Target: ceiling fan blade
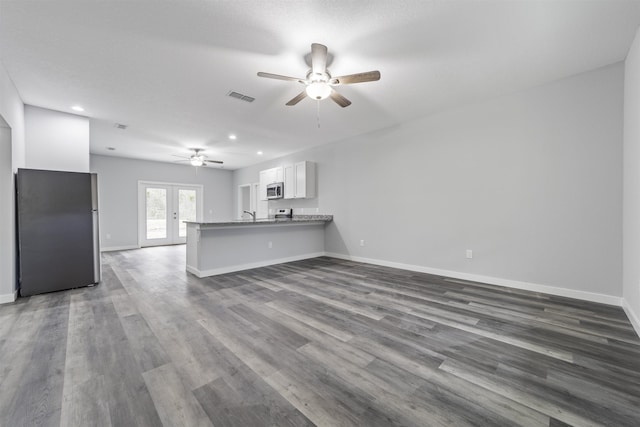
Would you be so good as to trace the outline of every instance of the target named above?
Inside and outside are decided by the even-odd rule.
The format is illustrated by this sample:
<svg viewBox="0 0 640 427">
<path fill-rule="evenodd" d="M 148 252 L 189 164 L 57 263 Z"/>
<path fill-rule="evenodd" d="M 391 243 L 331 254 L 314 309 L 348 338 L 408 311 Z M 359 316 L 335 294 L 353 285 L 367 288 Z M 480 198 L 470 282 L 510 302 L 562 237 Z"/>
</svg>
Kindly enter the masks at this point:
<svg viewBox="0 0 640 427">
<path fill-rule="evenodd" d="M 293 106 L 300 102 L 300 101 L 306 97 L 307 97 L 306 91 L 303 91 L 295 97 L 285 104 L 288 106 Z"/>
<path fill-rule="evenodd" d="M 223 161 L 215 160 L 206 160 L 205 158 L 204 162 L 207 163 L 212 163 L 221 164 L 225 163 Z"/>
<path fill-rule="evenodd" d="M 328 51 L 326 46 L 316 43 L 311 44 L 312 54 L 311 60 L 312 64 L 312 72 L 315 74 L 324 74 L 326 71 L 326 64 Z"/>
<path fill-rule="evenodd" d="M 331 99 L 343 108 L 348 106 L 351 105 L 351 101 L 350 101 L 336 91 L 332 89 L 330 96 Z"/>
<path fill-rule="evenodd" d="M 176 157 L 187 160 L 190 158 L 185 156 L 179 155 L 173 155 L 171 156 Z"/>
<path fill-rule="evenodd" d="M 381 76 L 379 71 L 375 70 L 377 71 L 372 71 L 354 74 L 348 75 L 332 78 L 330 82 L 332 85 L 351 84 L 365 82 L 375 81 L 379 80 Z"/>
<path fill-rule="evenodd" d="M 293 77 L 286 76 L 275 74 L 262 72 L 258 72 L 257 75 L 260 77 L 275 79 L 289 81 L 295 81 L 299 82 L 304 83 L 304 79 Z"/>
</svg>

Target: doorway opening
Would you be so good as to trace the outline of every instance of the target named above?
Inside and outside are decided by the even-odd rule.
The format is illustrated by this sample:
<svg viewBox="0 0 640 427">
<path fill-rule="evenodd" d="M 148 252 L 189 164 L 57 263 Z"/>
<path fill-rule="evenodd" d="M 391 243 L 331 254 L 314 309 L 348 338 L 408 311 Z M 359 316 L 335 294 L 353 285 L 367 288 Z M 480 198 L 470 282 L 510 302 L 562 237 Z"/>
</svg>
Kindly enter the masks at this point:
<svg viewBox="0 0 640 427">
<path fill-rule="evenodd" d="M 17 271 L 16 244 L 15 177 L 13 171 L 12 131 L 7 122 L 0 115 L 0 304 L 15 301 L 17 293 Z"/>
<path fill-rule="evenodd" d="M 259 192 L 259 183 L 254 183 L 250 184 L 243 184 L 238 187 L 238 206 L 237 219 L 250 219 L 251 216 L 243 212 L 245 211 L 256 212 L 256 218 L 268 218 L 268 205 L 267 201 L 259 200 L 258 196 Z"/>
<path fill-rule="evenodd" d="M 252 203 L 251 195 L 252 189 L 250 184 L 246 184 L 244 185 L 240 185 L 238 189 L 238 210 L 237 219 L 249 219 L 251 216 L 244 211 L 247 211 L 253 212 L 255 209 L 254 203 Z"/>
</svg>

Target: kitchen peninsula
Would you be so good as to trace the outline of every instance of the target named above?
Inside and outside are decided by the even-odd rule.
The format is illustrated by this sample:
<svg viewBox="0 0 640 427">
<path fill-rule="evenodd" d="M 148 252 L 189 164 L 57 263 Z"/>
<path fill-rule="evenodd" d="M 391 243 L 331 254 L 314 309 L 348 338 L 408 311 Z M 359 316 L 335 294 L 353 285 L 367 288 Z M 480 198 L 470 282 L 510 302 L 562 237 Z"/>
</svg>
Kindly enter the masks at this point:
<svg viewBox="0 0 640 427">
<path fill-rule="evenodd" d="M 320 256 L 324 254 L 324 230 L 326 225 L 333 220 L 333 215 L 298 215 L 285 219 L 273 219 L 243 220 L 224 222 L 187 222 L 186 269 L 199 278 Z"/>
</svg>

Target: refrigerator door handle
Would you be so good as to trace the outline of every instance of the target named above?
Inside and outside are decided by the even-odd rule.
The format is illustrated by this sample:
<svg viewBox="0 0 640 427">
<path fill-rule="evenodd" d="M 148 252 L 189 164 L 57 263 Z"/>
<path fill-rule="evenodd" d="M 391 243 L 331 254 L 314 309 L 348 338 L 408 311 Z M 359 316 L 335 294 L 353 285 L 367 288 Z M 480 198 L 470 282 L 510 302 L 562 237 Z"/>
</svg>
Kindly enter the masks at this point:
<svg viewBox="0 0 640 427">
<path fill-rule="evenodd" d="M 101 259 L 100 246 L 99 223 L 98 200 L 98 189 L 97 174 L 93 173 L 91 176 L 92 210 L 93 242 L 93 247 L 94 279 L 94 283 L 97 284 L 101 281 Z"/>
<path fill-rule="evenodd" d="M 93 235 L 94 257 L 94 283 L 97 284 L 101 281 L 101 257 L 99 239 L 99 218 L 98 211 L 92 211 L 93 225 Z"/>
</svg>

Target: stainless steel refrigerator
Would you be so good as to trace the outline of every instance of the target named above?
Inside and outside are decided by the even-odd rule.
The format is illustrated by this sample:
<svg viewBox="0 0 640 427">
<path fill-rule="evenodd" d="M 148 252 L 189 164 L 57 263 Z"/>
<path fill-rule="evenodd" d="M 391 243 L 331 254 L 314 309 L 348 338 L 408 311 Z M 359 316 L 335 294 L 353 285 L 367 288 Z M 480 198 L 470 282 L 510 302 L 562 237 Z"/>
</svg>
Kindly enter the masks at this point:
<svg viewBox="0 0 640 427">
<path fill-rule="evenodd" d="M 19 288 L 21 296 L 25 296 L 74 288 L 96 284 L 100 281 L 100 259 L 98 225 L 97 174 L 27 169 L 18 169 L 16 183 L 17 197 L 19 276 Z"/>
</svg>

